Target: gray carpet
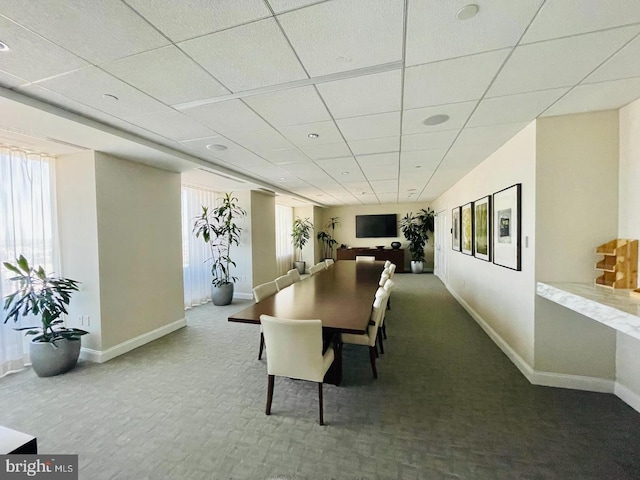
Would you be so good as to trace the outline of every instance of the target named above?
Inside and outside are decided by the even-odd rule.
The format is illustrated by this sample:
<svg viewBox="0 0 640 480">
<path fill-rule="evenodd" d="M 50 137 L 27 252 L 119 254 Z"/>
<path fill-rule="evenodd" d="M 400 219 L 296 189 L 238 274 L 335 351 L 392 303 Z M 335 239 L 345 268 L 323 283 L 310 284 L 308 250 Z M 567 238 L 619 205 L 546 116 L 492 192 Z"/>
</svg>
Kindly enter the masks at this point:
<svg viewBox="0 0 640 480">
<path fill-rule="evenodd" d="M 396 275 L 397 286 L 387 318 L 389 337 L 378 365 L 379 380 L 372 380 L 366 348 L 346 345 L 343 386 L 325 386 L 325 427 L 317 424 L 317 387 L 312 383 L 276 378 L 272 416 L 264 416 L 266 393 L 266 360 L 257 361 L 258 327 L 226 322 L 226 316 L 249 302 L 237 302 L 229 307 L 202 306 L 188 311 L 188 327 L 104 364 L 81 363 L 75 370 L 59 377 L 39 379 L 29 370 L 0 379 L 0 425 L 37 435 L 41 453 L 79 453 L 80 479 L 270 479 L 640 479 L 640 415 L 613 395 L 531 386 L 432 275 Z"/>
</svg>

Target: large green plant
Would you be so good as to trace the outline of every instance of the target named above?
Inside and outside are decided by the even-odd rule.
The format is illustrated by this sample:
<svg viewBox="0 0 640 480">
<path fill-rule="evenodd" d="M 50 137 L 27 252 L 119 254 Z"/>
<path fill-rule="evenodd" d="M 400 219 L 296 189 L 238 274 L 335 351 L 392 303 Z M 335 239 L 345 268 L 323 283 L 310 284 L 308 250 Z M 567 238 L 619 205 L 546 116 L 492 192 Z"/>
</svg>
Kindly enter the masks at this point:
<svg viewBox="0 0 640 480">
<path fill-rule="evenodd" d="M 302 219 L 300 218 L 296 218 L 293 223 L 292 232 L 291 236 L 293 241 L 294 248 L 297 253 L 297 261 L 302 261 L 302 250 L 304 246 L 310 238 L 310 233 L 313 228 L 313 224 L 310 222 L 309 218 Z"/>
<path fill-rule="evenodd" d="M 34 341 L 52 343 L 63 338 L 70 339 L 78 339 L 89 332 L 80 329 L 64 327 L 61 315 L 68 313 L 66 308 L 69 304 L 72 292 L 79 290 L 79 282 L 71 279 L 47 275 L 42 266 L 32 267 L 22 254 L 16 261 L 15 265 L 8 262 L 3 262 L 4 267 L 17 275 L 8 280 L 18 283 L 18 289 L 5 297 L 4 309 L 7 313 L 4 323 L 12 319 L 17 322 L 19 316 L 35 315 L 40 317 L 41 326 L 37 326 L 17 328 L 16 330 L 26 330 L 25 335 L 36 335 Z"/>
<path fill-rule="evenodd" d="M 424 247 L 428 241 L 428 232 L 433 231 L 434 225 L 434 211 L 422 209 L 415 215 L 411 212 L 405 215 L 400 221 L 400 227 L 403 234 L 409 243 L 409 248 L 412 261 L 425 261 Z"/>
<path fill-rule="evenodd" d="M 246 211 L 239 206 L 238 199 L 229 193 L 225 193 L 217 207 L 210 211 L 208 207 L 202 205 L 202 213 L 194 219 L 193 232 L 198 239 L 200 235 L 211 250 L 211 262 L 212 284 L 217 287 L 237 281 L 237 277 L 229 275 L 231 266 L 236 267 L 236 263 L 230 257 L 231 247 L 239 245 L 242 229 L 235 222 L 246 215 Z"/>
<path fill-rule="evenodd" d="M 327 259 L 329 258 L 333 258 L 333 248 L 339 243 L 334 239 L 335 233 L 335 228 L 339 223 L 339 217 L 331 217 L 330 220 L 317 235 L 317 239 L 322 243 L 323 247 L 323 258 Z M 331 229 L 331 233 L 327 232 Z"/>
</svg>

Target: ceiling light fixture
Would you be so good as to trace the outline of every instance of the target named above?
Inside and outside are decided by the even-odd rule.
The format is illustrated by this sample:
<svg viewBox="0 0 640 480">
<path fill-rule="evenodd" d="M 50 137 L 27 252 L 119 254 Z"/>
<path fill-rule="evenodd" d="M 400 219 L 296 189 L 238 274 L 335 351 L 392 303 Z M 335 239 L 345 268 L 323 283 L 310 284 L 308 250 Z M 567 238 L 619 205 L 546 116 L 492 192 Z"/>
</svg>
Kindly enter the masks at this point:
<svg viewBox="0 0 640 480">
<path fill-rule="evenodd" d="M 350 173 L 348 171 L 344 171 L 343 173 L 342 171 L 342 175 L 347 175 Z"/>
<path fill-rule="evenodd" d="M 9 46 L 3 42 L 0 41 L 0 51 L 9 51 Z"/>
<path fill-rule="evenodd" d="M 114 101 L 118 101 L 120 99 L 116 96 L 111 94 L 109 94 L 106 93 L 102 95 L 102 97 L 108 100 Z"/>
<path fill-rule="evenodd" d="M 422 168 L 422 166 L 420 165 L 415 166 L 416 169 Z"/>
<path fill-rule="evenodd" d="M 472 18 L 476 16 L 479 10 L 478 5 L 474 4 L 468 4 L 459 10 L 456 15 L 456 18 L 461 21 L 467 20 Z"/>
<path fill-rule="evenodd" d="M 309 133 L 308 136 L 308 138 L 315 139 L 319 137 L 319 134 L 315 133 Z"/>
<path fill-rule="evenodd" d="M 416 190 L 415 188 L 411 188 L 406 190 L 409 192 L 415 192 Z"/>
<path fill-rule="evenodd" d="M 449 120 L 450 118 L 448 115 L 444 114 L 439 114 L 431 116 L 425 119 L 422 123 L 427 126 L 432 126 L 441 124 Z"/>
<path fill-rule="evenodd" d="M 210 150 L 223 151 L 227 150 L 229 148 L 224 145 L 218 144 L 208 144 L 210 145 L 206 145 L 206 148 Z"/>
</svg>

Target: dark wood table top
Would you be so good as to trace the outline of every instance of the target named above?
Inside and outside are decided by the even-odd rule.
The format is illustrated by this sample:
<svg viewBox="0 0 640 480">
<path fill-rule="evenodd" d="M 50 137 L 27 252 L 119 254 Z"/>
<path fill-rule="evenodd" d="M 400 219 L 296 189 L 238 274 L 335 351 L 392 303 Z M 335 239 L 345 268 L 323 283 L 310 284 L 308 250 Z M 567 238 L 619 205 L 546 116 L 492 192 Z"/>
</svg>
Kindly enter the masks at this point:
<svg viewBox="0 0 640 480">
<path fill-rule="evenodd" d="M 385 262 L 375 262 L 371 263 L 342 260 L 325 270 L 294 284 L 267 298 L 228 317 L 229 322 L 258 323 L 261 313 L 281 318 L 300 319 L 321 319 L 323 327 L 342 333 L 366 333 L 374 297 Z"/>
</svg>

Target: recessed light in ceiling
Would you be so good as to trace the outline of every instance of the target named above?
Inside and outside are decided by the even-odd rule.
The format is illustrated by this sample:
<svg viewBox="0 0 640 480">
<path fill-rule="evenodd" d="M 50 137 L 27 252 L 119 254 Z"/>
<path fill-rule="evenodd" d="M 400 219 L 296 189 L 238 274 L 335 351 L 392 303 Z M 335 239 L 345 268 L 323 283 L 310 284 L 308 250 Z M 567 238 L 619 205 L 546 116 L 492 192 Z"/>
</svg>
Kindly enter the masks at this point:
<svg viewBox="0 0 640 480">
<path fill-rule="evenodd" d="M 229 148 L 224 145 L 218 144 L 208 144 L 210 145 L 206 145 L 206 148 L 210 150 L 223 151 L 227 150 Z"/>
<path fill-rule="evenodd" d="M 105 99 L 113 101 L 117 101 L 120 99 L 116 96 L 111 94 L 108 94 L 106 93 L 102 95 Z"/>
<path fill-rule="evenodd" d="M 425 119 L 422 123 L 427 126 L 432 126 L 441 124 L 449 120 L 449 116 L 445 114 L 438 114 L 432 116 Z"/>
<path fill-rule="evenodd" d="M 319 137 L 319 134 L 315 133 L 309 133 L 308 136 L 308 138 L 315 139 Z"/>
<path fill-rule="evenodd" d="M 416 169 L 422 168 L 422 166 L 420 165 L 415 166 Z"/>
<path fill-rule="evenodd" d="M 468 4 L 459 10 L 456 15 L 457 19 L 462 21 L 470 19 L 477 15 L 479 9 L 478 5 L 474 4 Z"/>
<path fill-rule="evenodd" d="M 283 181 L 285 180 L 285 177 L 280 177 L 280 180 Z"/>
<path fill-rule="evenodd" d="M 411 188 L 406 190 L 409 192 L 415 192 L 416 190 L 415 188 Z"/>
<path fill-rule="evenodd" d="M 344 63 L 350 63 L 352 62 L 352 58 L 348 56 L 339 56 L 335 59 L 339 62 Z"/>
<path fill-rule="evenodd" d="M 342 175 L 347 175 L 350 173 L 348 171 L 344 171 L 343 170 Z"/>
<path fill-rule="evenodd" d="M 9 46 L 3 42 L 0 41 L 0 51 L 9 51 Z"/>
</svg>

